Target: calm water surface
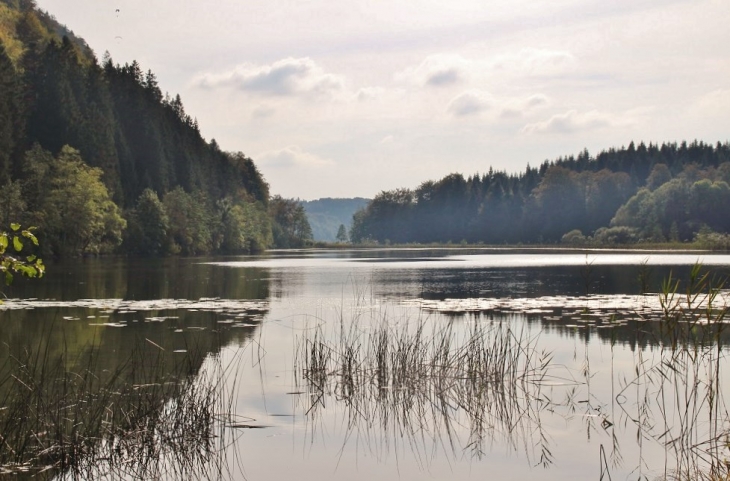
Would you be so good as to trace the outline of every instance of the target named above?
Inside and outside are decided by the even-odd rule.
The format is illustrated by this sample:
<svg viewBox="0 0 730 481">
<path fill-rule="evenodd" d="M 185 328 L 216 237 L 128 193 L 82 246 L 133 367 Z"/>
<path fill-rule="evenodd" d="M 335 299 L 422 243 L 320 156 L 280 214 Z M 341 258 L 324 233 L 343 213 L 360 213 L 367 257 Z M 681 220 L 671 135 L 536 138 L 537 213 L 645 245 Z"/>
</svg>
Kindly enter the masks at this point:
<svg viewBox="0 0 730 481">
<path fill-rule="evenodd" d="M 0 308 L 0 342 L 5 356 L 52 335 L 67 352 L 81 352 L 88 343 L 100 344 L 110 370 L 127 357 L 132 346 L 146 343 L 164 349 L 172 358 L 196 345 L 205 349 L 199 365 L 218 360 L 235 368 L 232 409 L 242 422 L 230 429 L 232 441 L 221 455 L 227 460 L 224 478 L 255 480 L 295 478 L 302 480 L 355 479 L 596 479 L 608 472 L 612 479 L 659 479 L 671 475 L 685 449 L 680 440 L 689 436 L 695 457 L 681 463 L 692 463 L 719 445 L 705 442 L 729 426 L 721 382 L 727 366 L 723 346 L 704 363 L 669 376 L 660 367 L 664 358 L 655 321 L 661 281 L 671 275 L 684 279 L 697 260 L 720 277 L 730 270 L 730 256 L 701 253 L 620 252 L 539 250 L 360 250 L 273 252 L 262 257 L 146 260 L 96 260 L 48 266 L 48 275 L 39 282 L 21 281 L 4 291 L 8 299 Z M 541 377 L 475 406 L 480 416 L 458 404 L 475 393 L 441 397 L 452 387 L 435 388 L 425 380 L 420 393 L 380 395 L 363 388 L 354 395 L 330 375 L 328 387 L 317 391 L 302 375 L 304 346 L 318 334 L 336 347 L 344 326 L 365 359 L 370 334 L 387 325 L 391 334 L 413 332 L 420 325 L 428 339 L 450 327 L 457 342 L 478 326 L 491 333 L 509 327 L 522 346 L 535 353 L 529 362 L 539 364 Z M 716 385 L 711 403 L 702 402 Z M 333 367 L 341 353 L 332 352 Z M 720 333 L 721 347 L 728 343 Z"/>
</svg>

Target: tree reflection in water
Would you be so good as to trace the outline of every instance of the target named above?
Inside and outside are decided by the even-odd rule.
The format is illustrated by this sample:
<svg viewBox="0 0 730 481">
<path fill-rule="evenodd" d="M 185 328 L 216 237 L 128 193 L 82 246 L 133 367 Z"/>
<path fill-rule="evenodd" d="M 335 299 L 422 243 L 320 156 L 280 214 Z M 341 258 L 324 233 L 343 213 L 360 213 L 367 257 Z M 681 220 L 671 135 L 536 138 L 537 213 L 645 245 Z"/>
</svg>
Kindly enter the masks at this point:
<svg viewBox="0 0 730 481">
<path fill-rule="evenodd" d="M 237 429 L 246 421 L 236 418 L 232 404 L 235 400 L 240 355 L 244 354 L 243 343 L 253 334 L 255 323 L 233 329 L 227 319 L 218 319 L 218 313 L 195 312 L 188 315 L 189 321 L 163 319 L 150 310 L 146 330 L 130 331 L 123 322 L 109 322 L 98 338 L 84 347 L 63 336 L 75 334 L 76 322 L 66 331 L 65 323 L 22 347 L 4 343 L 0 363 L 0 474 L 50 479 L 234 479 L 228 447 L 241 432 Z M 237 343 L 233 359 L 222 360 L 221 350 L 230 343 Z M 261 311 L 249 313 L 240 310 L 239 314 L 255 316 Z M 87 325 L 86 332 L 99 332 Z M 161 336 L 166 330 L 175 336 Z"/>
</svg>

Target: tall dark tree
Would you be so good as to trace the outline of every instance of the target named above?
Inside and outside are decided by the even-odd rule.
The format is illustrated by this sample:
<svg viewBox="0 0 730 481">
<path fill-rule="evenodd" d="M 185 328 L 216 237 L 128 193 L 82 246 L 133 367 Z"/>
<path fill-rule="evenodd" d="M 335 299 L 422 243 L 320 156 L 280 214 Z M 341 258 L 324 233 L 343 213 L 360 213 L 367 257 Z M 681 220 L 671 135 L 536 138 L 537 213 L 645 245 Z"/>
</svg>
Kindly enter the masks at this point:
<svg viewBox="0 0 730 481">
<path fill-rule="evenodd" d="M 18 145 L 24 136 L 23 129 L 24 123 L 21 92 L 19 78 L 14 65 L 7 53 L 4 45 L 0 42 L 0 184 L 4 184 L 10 181 L 18 168 L 13 165 L 13 157 L 17 158 L 18 152 Z"/>
</svg>

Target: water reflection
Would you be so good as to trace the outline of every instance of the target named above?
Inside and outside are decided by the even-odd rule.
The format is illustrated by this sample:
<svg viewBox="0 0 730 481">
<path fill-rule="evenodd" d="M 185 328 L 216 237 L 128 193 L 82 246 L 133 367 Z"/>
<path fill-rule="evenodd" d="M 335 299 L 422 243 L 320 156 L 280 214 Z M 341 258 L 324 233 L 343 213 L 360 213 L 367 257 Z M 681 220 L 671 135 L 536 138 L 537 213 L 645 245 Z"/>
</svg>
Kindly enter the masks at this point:
<svg viewBox="0 0 730 481">
<path fill-rule="evenodd" d="M 408 452 L 424 473 L 446 458 L 448 462 L 493 460 L 492 450 L 506 448 L 530 466 L 547 470 L 534 474 L 543 479 L 565 479 L 562 473 L 577 459 L 568 457 L 556 439 L 565 439 L 566 429 L 575 442 L 593 443 L 598 449 L 595 460 L 604 478 L 672 479 L 725 479 L 729 473 L 727 389 L 721 382 L 726 368 L 725 353 L 720 344 L 708 341 L 727 335 L 719 324 L 702 326 L 704 332 L 673 347 L 666 334 L 647 343 L 650 333 L 641 329 L 634 330 L 630 353 L 622 350 L 620 342 L 631 331 L 617 326 L 612 329 L 607 360 L 595 355 L 588 339 L 577 339 L 569 364 L 565 352 L 542 351 L 534 330 L 513 332 L 514 320 L 499 316 L 494 321 L 478 314 L 462 324 L 455 319 L 444 324 L 418 323 L 407 328 L 379 319 L 372 325 L 362 319 L 327 336 L 319 328 L 305 334 L 298 344 L 297 359 L 298 374 L 303 383 L 301 414 L 307 421 L 309 443 L 316 444 L 337 425 L 342 426 L 340 453 L 349 448 L 385 462 L 390 455 Z"/>
<path fill-rule="evenodd" d="M 343 423 L 342 453 L 350 443 L 356 451 L 385 460 L 389 453 L 402 453 L 404 443 L 421 470 L 429 471 L 437 452 L 455 461 L 465 457 L 480 461 L 496 446 L 505 446 L 523 457 L 527 465 L 560 470 L 554 476 L 541 471 L 539 478 L 561 479 L 570 464 L 578 461 L 553 441 L 571 431 L 572 444 L 596 443 L 595 459 L 603 477 L 655 479 L 725 479 L 728 475 L 728 432 L 727 387 L 720 381 L 727 366 L 725 347 L 728 343 L 727 314 L 730 292 L 718 289 L 725 285 L 695 271 L 663 294 L 611 294 L 482 297 L 437 295 L 400 299 L 400 304 L 433 314 L 425 323 L 401 332 L 398 319 L 381 312 L 369 319 L 358 318 L 326 336 L 319 329 L 304 335 L 297 352 L 307 397 L 302 409 L 312 429 L 310 443 L 318 443 L 317 433 Z M 482 335 L 493 329 L 527 329 L 529 342 L 514 336 L 517 342 L 502 351 L 505 338 Z M 431 270 L 441 280 L 450 279 L 459 293 L 464 278 L 446 270 Z M 505 374 L 499 365 L 507 360 L 515 369 Z M 566 340 L 573 340 L 572 353 L 566 349 Z M 551 347 L 549 356 L 537 346 Z M 379 292 L 389 291 L 376 283 Z M 586 454 L 582 446 L 575 451 Z"/>
<path fill-rule="evenodd" d="M 211 259 L 199 258 L 129 259 L 96 259 L 92 258 L 48 265 L 47 274 L 41 282 L 19 278 L 15 284 L 4 289 L 6 297 L 23 298 L 54 299 L 60 301 L 74 301 L 80 299 L 115 299 L 138 300 L 177 299 L 195 300 L 203 298 L 246 299 L 269 299 L 269 272 L 267 268 L 223 269 L 207 263 Z"/>
<path fill-rule="evenodd" d="M 220 457 L 234 432 L 225 427 L 239 421 L 229 417 L 230 391 L 236 384 L 237 369 L 221 362 L 221 353 L 227 347 L 243 353 L 269 309 L 267 272 L 261 269 L 232 272 L 189 260 L 144 261 L 94 260 L 82 263 L 55 266 L 40 283 L 21 282 L 5 291 L 10 297 L 0 307 L 0 434 L 0 473 L 51 478 L 96 479 L 107 476 L 134 479 L 220 478 L 226 461 Z"/>
<path fill-rule="evenodd" d="M 0 310 L 0 355 L 19 360 L 27 352 L 41 352 L 66 372 L 83 379 L 91 346 L 96 353 L 93 379 L 108 382 L 134 351 L 146 359 L 135 372 L 159 359 L 166 368 L 152 371 L 170 379 L 192 380 L 183 391 L 160 391 L 150 411 L 162 426 L 176 426 L 172 408 L 186 403 L 184 393 L 220 367 L 237 373 L 229 404 L 212 410 L 250 417 L 225 421 L 200 417 L 201 439 L 229 439 L 228 445 L 189 444 L 211 458 L 201 462 L 233 479 L 279 479 L 296 472 L 299 479 L 443 478 L 586 479 L 601 473 L 614 479 L 726 475 L 720 461 L 730 457 L 723 440 L 729 424 L 725 400 L 729 389 L 719 381 L 725 376 L 727 335 L 724 322 L 703 322 L 702 314 L 719 315 L 728 301 L 726 292 L 718 292 L 714 309 L 683 309 L 696 320 L 664 323 L 665 308 L 656 295 L 669 271 L 686 278 L 697 254 L 612 253 L 491 250 L 408 250 L 301 251 L 232 259 L 169 259 L 158 261 L 93 260 L 49 268 L 49 277 L 40 283 L 20 283 L 5 292 L 10 298 Z M 148 473 L 154 478 L 205 477 L 205 472 L 174 472 L 186 468 L 184 459 L 161 455 L 174 444 L 151 446 L 152 459 L 165 458 Z M 131 466 L 145 453 L 133 449 L 132 435 L 117 462 Z M 0 376 L 0 402 L 19 386 L 5 370 Z M 703 256 L 720 274 L 730 263 L 730 256 Z M 229 474 L 227 460 L 245 468 Z M 122 384 L 108 384 L 110 392 L 125 392 Z M 206 437 L 212 425 L 217 437 Z"/>
</svg>

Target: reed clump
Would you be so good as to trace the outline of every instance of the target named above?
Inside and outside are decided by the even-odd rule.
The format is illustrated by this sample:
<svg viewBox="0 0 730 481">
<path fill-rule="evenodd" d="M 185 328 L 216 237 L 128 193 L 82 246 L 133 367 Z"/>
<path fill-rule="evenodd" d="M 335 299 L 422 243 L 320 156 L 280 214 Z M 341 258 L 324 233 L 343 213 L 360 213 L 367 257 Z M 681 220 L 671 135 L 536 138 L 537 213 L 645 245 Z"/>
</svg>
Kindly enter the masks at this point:
<svg viewBox="0 0 730 481">
<path fill-rule="evenodd" d="M 726 352 L 722 342 L 727 323 L 728 306 L 722 301 L 726 282 L 703 270 L 701 264 L 695 264 L 684 284 L 671 275 L 664 280 L 659 296 L 662 312 L 658 332 L 652 332 L 657 349 L 653 351 L 638 351 L 634 378 L 626 382 L 616 398 L 627 419 L 638 427 L 637 438 L 653 440 L 662 444 L 667 454 L 662 479 L 693 480 L 721 480 L 730 479 L 729 447 L 730 421 L 723 380 L 727 363 Z"/>
<path fill-rule="evenodd" d="M 673 352 L 692 351 L 708 347 L 721 348 L 721 334 L 725 330 L 727 322 L 728 306 L 721 295 L 725 290 L 726 280 L 712 275 L 710 272 L 703 272 L 701 264 L 697 263 L 692 267 L 684 289 L 680 290 L 681 282 L 671 274 L 663 281 L 659 298 L 662 312 L 661 319 L 661 337 L 659 341 Z"/>
<path fill-rule="evenodd" d="M 224 462 L 219 458 L 221 437 L 219 428 L 230 411 L 223 386 L 227 375 L 216 362 L 204 362 L 201 352 L 184 353 L 174 364 L 161 346 L 149 347 L 151 341 L 142 340 L 126 361 L 112 370 L 103 369 L 99 360 L 104 354 L 98 346 L 90 347 L 79 357 L 64 353 L 57 357 L 47 357 L 43 347 L 25 350 L 19 355 L 7 355 L 0 367 L 0 476 L 24 473 L 40 478 L 93 479 L 120 476 L 135 479 L 183 479 L 220 478 Z"/>
<path fill-rule="evenodd" d="M 307 415 L 315 420 L 319 410 L 332 398 L 345 407 L 349 431 L 358 433 L 359 438 L 376 449 L 402 439 L 406 439 L 419 459 L 426 460 L 430 449 L 439 444 L 456 453 L 465 449 L 479 459 L 484 453 L 484 444 L 497 437 L 505 439 L 516 448 L 524 446 L 537 463 L 550 464 L 552 460 L 546 437 L 541 428 L 540 413 L 551 404 L 540 392 L 549 375 L 551 356 L 536 349 L 537 340 L 528 338 L 524 331 L 516 332 L 507 324 L 482 322 L 462 323 L 451 321 L 442 327 L 419 319 L 415 323 L 390 321 L 384 317 L 372 324 L 359 319 L 340 323 L 335 332 L 327 333 L 322 326 L 316 327 L 296 342 L 296 368 L 308 395 Z M 523 443 L 526 435 L 534 442 Z M 467 425 L 468 436 L 461 435 Z"/>
</svg>

